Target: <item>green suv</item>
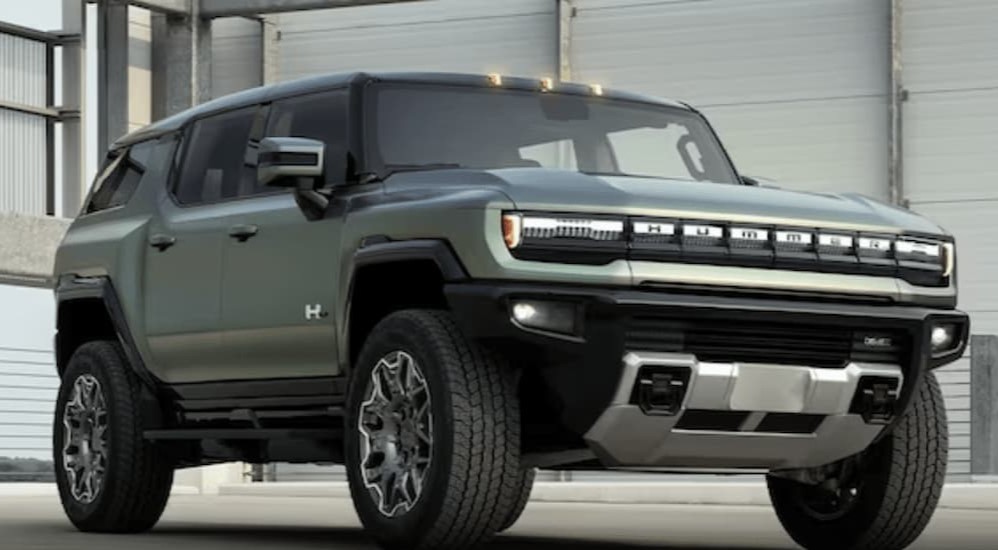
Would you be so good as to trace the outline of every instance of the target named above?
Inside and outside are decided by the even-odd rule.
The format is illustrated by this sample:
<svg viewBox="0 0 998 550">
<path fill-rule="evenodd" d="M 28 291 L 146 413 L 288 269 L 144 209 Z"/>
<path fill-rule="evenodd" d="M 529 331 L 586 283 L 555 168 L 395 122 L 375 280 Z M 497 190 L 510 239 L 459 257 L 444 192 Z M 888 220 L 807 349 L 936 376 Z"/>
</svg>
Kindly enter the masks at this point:
<svg viewBox="0 0 998 550">
<path fill-rule="evenodd" d="M 962 356 L 968 339 L 968 317 L 957 311 L 953 237 L 919 215 L 855 195 L 783 191 L 739 175 L 706 119 L 689 105 L 575 84 L 487 75 L 354 73 L 319 77 L 240 92 L 155 123 L 116 142 L 57 255 L 57 361 L 60 379 L 53 449 L 62 503 L 71 522 L 85 532 L 138 532 L 153 528 L 168 501 L 174 470 L 227 461 L 343 463 L 357 513 L 371 536 L 390 549 L 475 548 L 516 522 L 530 496 L 535 469 L 766 473 L 774 507 L 787 531 L 806 549 L 904 548 L 921 533 L 937 505 L 946 470 L 947 423 L 935 369 Z"/>
</svg>

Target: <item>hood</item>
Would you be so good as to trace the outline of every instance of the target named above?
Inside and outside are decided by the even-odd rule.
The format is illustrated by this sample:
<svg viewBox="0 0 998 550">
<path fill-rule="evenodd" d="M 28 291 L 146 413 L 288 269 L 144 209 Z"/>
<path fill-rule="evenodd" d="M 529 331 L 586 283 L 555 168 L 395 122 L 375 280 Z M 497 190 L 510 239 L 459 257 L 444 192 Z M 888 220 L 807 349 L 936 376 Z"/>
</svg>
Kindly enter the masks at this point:
<svg viewBox="0 0 998 550">
<path fill-rule="evenodd" d="M 894 233 L 946 234 L 940 226 L 912 212 L 856 194 L 817 193 L 794 191 L 770 187 L 707 183 L 649 178 L 586 175 L 578 172 L 537 168 L 516 168 L 483 171 L 473 170 L 441 170 L 398 174 L 389 179 L 389 192 L 427 185 L 439 192 L 446 186 L 492 187 L 509 197 L 519 211 L 536 211 L 618 214 L 654 217 L 680 218 L 795 226 L 815 226 L 833 229 Z"/>
</svg>

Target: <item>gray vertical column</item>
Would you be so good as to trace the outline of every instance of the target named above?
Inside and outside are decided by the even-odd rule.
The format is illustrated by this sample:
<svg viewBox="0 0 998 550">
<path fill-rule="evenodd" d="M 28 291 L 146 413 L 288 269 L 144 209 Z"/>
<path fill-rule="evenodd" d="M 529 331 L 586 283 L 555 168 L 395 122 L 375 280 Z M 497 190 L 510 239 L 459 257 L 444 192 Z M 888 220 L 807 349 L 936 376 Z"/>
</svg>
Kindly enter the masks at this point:
<svg viewBox="0 0 998 550">
<path fill-rule="evenodd" d="M 97 23 L 98 43 L 98 142 L 99 154 L 103 154 L 114 141 L 127 133 L 129 114 L 129 80 L 128 76 L 129 62 L 129 27 L 128 4 L 123 0 L 102 0 L 98 5 L 98 19 Z"/>
<path fill-rule="evenodd" d="M 60 111 L 60 118 L 62 125 L 62 204 L 59 210 L 62 217 L 71 218 L 77 215 L 81 206 L 85 187 L 84 178 L 86 170 L 85 123 L 84 109 L 86 94 L 86 77 L 85 73 L 86 61 L 86 14 L 84 0 L 62 0 L 62 10 L 63 34 L 79 38 L 65 41 L 62 48 L 62 103 Z"/>
<path fill-rule="evenodd" d="M 280 33 L 278 29 L 279 24 L 278 15 L 264 16 L 261 21 L 262 31 L 262 83 L 265 85 L 272 84 L 278 81 L 279 77 L 279 49 Z"/>
<path fill-rule="evenodd" d="M 211 22 L 194 16 L 167 14 L 152 14 L 152 114 L 154 119 L 159 119 L 182 111 L 190 107 L 211 99 Z"/>
<path fill-rule="evenodd" d="M 974 335 L 971 341 L 971 474 L 979 476 L 998 476 L 998 335 Z"/>
</svg>

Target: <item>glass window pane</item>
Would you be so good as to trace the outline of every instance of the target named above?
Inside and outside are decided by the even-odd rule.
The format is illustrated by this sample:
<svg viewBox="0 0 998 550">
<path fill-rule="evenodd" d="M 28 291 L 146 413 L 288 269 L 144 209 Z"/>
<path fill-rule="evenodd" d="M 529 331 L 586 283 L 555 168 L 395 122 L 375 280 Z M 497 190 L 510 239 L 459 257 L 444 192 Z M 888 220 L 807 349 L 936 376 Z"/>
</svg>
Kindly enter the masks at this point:
<svg viewBox="0 0 998 550">
<path fill-rule="evenodd" d="M 245 182 L 251 185 L 255 183 L 255 167 L 248 165 L 246 155 L 249 136 L 257 110 L 255 106 L 208 117 L 195 122 L 189 134 L 184 163 L 175 191 L 176 198 L 182 204 L 199 204 L 235 197 Z"/>
<path fill-rule="evenodd" d="M 291 137 L 308 138 L 321 141 L 326 145 L 324 173 L 327 185 L 340 183 L 346 173 L 347 129 L 347 90 L 336 90 L 290 98 L 275 102 L 272 107 L 266 133 L 266 137 Z M 252 192 L 259 193 L 273 190 L 257 186 Z"/>
</svg>

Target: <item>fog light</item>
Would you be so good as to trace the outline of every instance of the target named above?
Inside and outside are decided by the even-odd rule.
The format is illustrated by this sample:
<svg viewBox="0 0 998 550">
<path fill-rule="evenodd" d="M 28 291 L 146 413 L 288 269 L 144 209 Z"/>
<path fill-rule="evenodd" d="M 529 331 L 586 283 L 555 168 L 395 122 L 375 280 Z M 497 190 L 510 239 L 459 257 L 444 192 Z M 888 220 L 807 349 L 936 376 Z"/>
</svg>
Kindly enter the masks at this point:
<svg viewBox="0 0 998 550">
<path fill-rule="evenodd" d="M 955 337 L 955 327 L 952 325 L 937 325 L 932 329 L 931 338 L 931 345 L 934 352 L 942 351 L 950 349 L 953 345 Z"/>
<path fill-rule="evenodd" d="M 512 302 L 511 309 L 513 320 L 523 327 L 570 335 L 577 333 L 577 308 L 576 304 L 530 300 L 517 300 Z"/>
</svg>

